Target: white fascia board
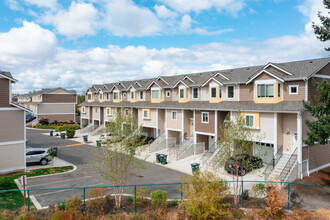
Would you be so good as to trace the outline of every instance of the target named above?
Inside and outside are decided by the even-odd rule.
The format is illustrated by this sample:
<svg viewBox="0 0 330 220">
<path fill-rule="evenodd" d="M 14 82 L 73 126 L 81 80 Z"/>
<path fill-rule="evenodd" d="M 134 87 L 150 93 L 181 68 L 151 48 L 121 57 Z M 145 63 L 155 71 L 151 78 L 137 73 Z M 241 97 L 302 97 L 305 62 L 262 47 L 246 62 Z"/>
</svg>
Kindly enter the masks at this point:
<svg viewBox="0 0 330 220">
<path fill-rule="evenodd" d="M 175 88 L 179 83 L 181 83 L 187 88 L 189 88 L 189 86 L 184 83 L 184 82 L 180 80 L 171 88 Z"/>
<path fill-rule="evenodd" d="M 292 74 L 293 76 L 293 74 L 279 67 L 272 63 L 268 63 L 263 69 L 267 69 L 270 65 L 271 66 L 275 68 L 291 76 Z"/>
<path fill-rule="evenodd" d="M 153 85 L 151 84 L 156 84 L 161 90 L 161 86 L 159 84 L 158 85 L 156 81 L 152 81 L 148 86 L 146 89 L 147 90 Z"/>
<path fill-rule="evenodd" d="M 193 83 L 194 83 L 196 82 L 189 77 L 190 76 L 186 76 L 182 79 L 184 80 L 187 79 L 191 81 Z"/>
<path fill-rule="evenodd" d="M 219 85 L 223 86 L 223 84 L 219 81 L 213 77 L 209 78 L 206 82 L 202 84 L 202 88 L 203 87 L 206 85 L 212 80 L 216 81 Z"/>
<path fill-rule="evenodd" d="M 261 70 L 260 72 L 256 74 L 256 75 L 246 82 L 246 84 L 248 84 L 256 78 L 263 73 L 265 73 L 277 79 L 282 82 L 284 82 L 284 80 L 274 75 L 268 71 L 266 70 Z"/>
<path fill-rule="evenodd" d="M 162 77 L 158 77 L 157 80 L 161 79 L 165 84 L 169 85 L 170 84 L 166 82 Z"/>
<path fill-rule="evenodd" d="M 213 76 L 216 77 L 219 75 L 225 79 L 228 80 L 230 79 L 224 76 L 224 75 L 219 72 L 218 72 Z"/>
<path fill-rule="evenodd" d="M 0 76 L 1 78 L 5 78 L 15 83 L 19 81 L 13 78 L 8 77 L 5 75 L 0 73 Z"/>
</svg>

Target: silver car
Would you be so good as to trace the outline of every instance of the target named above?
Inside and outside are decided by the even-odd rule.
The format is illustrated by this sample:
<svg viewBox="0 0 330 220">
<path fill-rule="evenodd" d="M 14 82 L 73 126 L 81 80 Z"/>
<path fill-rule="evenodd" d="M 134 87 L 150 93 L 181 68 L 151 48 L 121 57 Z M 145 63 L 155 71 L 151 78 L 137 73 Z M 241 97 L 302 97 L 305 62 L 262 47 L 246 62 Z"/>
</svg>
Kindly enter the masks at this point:
<svg viewBox="0 0 330 220">
<path fill-rule="evenodd" d="M 45 148 L 28 148 L 30 149 L 26 149 L 26 163 L 39 163 L 42 165 L 46 165 L 51 159 L 50 155 L 49 154 L 49 149 Z"/>
</svg>

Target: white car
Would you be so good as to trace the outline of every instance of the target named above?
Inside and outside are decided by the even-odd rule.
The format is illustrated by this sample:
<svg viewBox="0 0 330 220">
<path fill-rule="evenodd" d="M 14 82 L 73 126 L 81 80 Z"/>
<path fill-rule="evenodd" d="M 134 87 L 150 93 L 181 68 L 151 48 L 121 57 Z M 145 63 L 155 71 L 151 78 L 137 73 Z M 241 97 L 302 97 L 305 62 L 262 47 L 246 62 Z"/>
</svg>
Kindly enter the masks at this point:
<svg viewBox="0 0 330 220">
<path fill-rule="evenodd" d="M 27 149 L 26 150 L 26 163 L 39 163 L 42 165 L 46 165 L 51 159 L 50 155 L 49 154 L 49 149 L 45 148 L 29 148 Z"/>
</svg>

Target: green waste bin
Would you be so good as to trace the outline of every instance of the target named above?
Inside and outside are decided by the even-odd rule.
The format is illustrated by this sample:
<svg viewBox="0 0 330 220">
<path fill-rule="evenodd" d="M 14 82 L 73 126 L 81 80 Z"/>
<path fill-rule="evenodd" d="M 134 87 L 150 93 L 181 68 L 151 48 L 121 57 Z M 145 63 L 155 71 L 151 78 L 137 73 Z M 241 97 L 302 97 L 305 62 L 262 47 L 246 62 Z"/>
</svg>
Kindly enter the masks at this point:
<svg viewBox="0 0 330 220">
<path fill-rule="evenodd" d="M 84 142 L 88 142 L 88 135 L 84 135 L 83 138 Z"/>
<path fill-rule="evenodd" d="M 161 154 L 160 159 L 161 164 L 163 165 L 167 164 L 167 155 L 165 154 Z"/>
<path fill-rule="evenodd" d="M 156 163 L 160 163 L 160 154 L 156 153 Z"/>
<path fill-rule="evenodd" d="M 54 151 L 54 156 L 57 156 L 58 148 L 59 147 L 55 146 L 50 148 L 52 149 L 50 150 Z"/>
<path fill-rule="evenodd" d="M 200 164 L 198 163 L 192 163 L 191 166 L 193 174 L 194 173 L 198 171 L 199 169 Z"/>
<path fill-rule="evenodd" d="M 65 139 L 65 135 L 67 135 L 65 133 L 61 133 L 61 138 L 64 139 Z"/>
<path fill-rule="evenodd" d="M 53 136 L 53 132 L 55 131 L 51 130 L 50 132 L 50 136 Z"/>
<path fill-rule="evenodd" d="M 100 140 L 96 140 L 96 144 L 99 149 L 101 146 L 101 141 Z"/>
</svg>

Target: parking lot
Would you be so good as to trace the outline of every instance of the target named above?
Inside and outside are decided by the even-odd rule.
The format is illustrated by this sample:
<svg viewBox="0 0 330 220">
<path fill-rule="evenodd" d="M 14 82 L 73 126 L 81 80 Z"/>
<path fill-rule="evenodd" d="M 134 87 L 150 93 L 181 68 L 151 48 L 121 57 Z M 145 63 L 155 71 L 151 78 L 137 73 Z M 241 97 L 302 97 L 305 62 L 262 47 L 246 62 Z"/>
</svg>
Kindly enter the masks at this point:
<svg viewBox="0 0 330 220">
<path fill-rule="evenodd" d="M 90 165 L 93 160 L 92 150 L 93 146 L 88 144 L 83 144 L 77 145 L 77 142 L 72 141 L 65 139 L 61 139 L 57 137 L 52 137 L 41 134 L 48 132 L 40 130 L 27 129 L 28 146 L 35 148 L 59 146 L 69 146 L 60 148 L 57 156 L 61 159 L 73 164 L 78 167 L 75 171 L 67 173 L 55 175 L 36 177 L 28 179 L 28 189 L 34 189 L 57 188 L 84 187 L 107 186 L 112 186 L 110 181 L 105 179 L 97 173 L 93 171 Z M 147 169 L 140 173 L 134 173 L 130 178 L 127 184 L 154 184 L 180 182 L 183 175 L 183 173 L 161 166 L 151 164 Z M 40 204 L 41 207 L 45 207 L 51 204 L 55 204 L 69 198 L 73 195 L 82 196 L 84 191 L 80 190 L 63 189 L 61 190 L 53 190 L 31 191 L 31 195 L 33 195 Z M 148 193 L 155 189 L 163 189 L 169 192 L 169 198 L 179 198 L 180 194 L 176 186 L 159 186 L 155 187 L 148 187 Z M 127 188 L 125 193 L 131 193 L 133 188 Z"/>
</svg>

